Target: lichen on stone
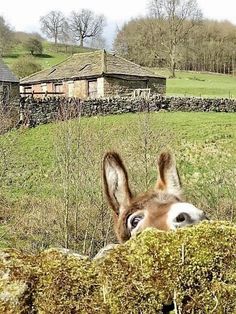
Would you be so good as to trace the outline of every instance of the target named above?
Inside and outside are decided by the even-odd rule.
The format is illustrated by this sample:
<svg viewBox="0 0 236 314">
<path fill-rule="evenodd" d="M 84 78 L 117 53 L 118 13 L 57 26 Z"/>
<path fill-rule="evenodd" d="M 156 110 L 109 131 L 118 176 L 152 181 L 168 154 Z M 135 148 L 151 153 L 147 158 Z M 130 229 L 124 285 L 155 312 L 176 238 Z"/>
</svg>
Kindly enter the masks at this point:
<svg viewBox="0 0 236 314">
<path fill-rule="evenodd" d="M 93 260 L 59 249 L 52 249 L 44 251 L 36 255 L 25 254 L 14 250 L 7 250 L 0 252 L 0 273 L 2 277 L 0 281 L 0 313 L 93 313 L 135 314 L 142 313 L 150 314 L 155 313 L 162 309 L 163 304 L 168 304 L 174 301 L 175 305 L 179 312 L 200 314 L 211 313 L 219 313 L 236 314 L 236 225 L 224 222 L 204 222 L 198 225 L 169 232 L 163 232 L 153 229 L 149 229 L 124 244 L 116 246 L 105 255 L 98 259 Z"/>
</svg>

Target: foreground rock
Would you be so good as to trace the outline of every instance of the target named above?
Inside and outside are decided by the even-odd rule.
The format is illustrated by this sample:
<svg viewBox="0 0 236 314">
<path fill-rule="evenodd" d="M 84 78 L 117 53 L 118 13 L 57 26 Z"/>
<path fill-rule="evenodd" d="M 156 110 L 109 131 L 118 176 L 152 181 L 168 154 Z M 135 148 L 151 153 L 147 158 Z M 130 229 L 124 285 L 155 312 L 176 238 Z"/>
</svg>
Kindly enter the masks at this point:
<svg viewBox="0 0 236 314">
<path fill-rule="evenodd" d="M 76 254 L 71 254 L 67 251 L 53 249 L 47 250 L 37 255 L 29 255 L 12 249 L 1 251 L 0 256 L 0 270 L 1 274 L 0 289 L 0 313 L 123 313 L 157 313 L 163 305 L 174 301 L 176 308 L 183 313 L 236 313 L 236 227 L 230 223 L 212 222 L 205 222 L 197 226 L 166 233 L 150 229 L 144 232 L 136 238 L 114 248 L 104 257 L 94 260 L 82 257 Z"/>
</svg>

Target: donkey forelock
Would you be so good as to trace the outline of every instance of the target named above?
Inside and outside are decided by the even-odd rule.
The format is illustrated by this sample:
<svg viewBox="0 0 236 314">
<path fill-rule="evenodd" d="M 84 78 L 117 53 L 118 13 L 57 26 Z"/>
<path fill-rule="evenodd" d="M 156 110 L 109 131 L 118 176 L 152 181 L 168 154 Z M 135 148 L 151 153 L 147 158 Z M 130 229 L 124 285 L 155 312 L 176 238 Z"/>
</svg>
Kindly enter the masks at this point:
<svg viewBox="0 0 236 314">
<path fill-rule="evenodd" d="M 114 209 L 115 227 L 117 236 L 120 242 L 126 241 L 132 236 L 149 227 L 153 227 L 165 231 L 197 223 L 205 218 L 201 210 L 188 203 L 182 201 L 181 183 L 175 161 L 172 155 L 166 152 L 161 154 L 158 159 L 158 169 L 159 177 L 154 188 L 140 195 L 134 197 L 131 192 L 129 184 L 127 171 L 121 158 L 116 152 L 108 152 L 105 156 L 103 162 L 103 171 L 105 192 L 110 206 Z"/>
</svg>

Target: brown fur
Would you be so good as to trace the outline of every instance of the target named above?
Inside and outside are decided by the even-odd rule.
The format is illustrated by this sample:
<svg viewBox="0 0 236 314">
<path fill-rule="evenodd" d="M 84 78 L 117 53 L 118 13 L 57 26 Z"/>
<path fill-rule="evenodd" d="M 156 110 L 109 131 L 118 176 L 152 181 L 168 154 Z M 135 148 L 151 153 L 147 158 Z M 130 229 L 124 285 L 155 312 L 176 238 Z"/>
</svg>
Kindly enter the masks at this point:
<svg viewBox="0 0 236 314">
<path fill-rule="evenodd" d="M 127 171 L 125 167 L 121 158 L 118 153 L 114 152 L 109 152 L 105 154 L 103 161 L 103 180 L 104 184 L 105 194 L 110 205 L 113 209 L 116 215 L 118 216 L 119 214 L 118 208 L 118 204 L 115 203 L 113 199 L 114 198 L 110 193 L 108 186 L 108 182 L 107 182 L 105 173 L 106 165 L 107 161 L 109 163 L 115 163 L 118 168 L 122 169 L 126 179 L 125 188 L 127 194 L 131 199 L 132 195 L 128 183 L 128 176 Z"/>
<path fill-rule="evenodd" d="M 157 186 L 156 184 L 157 189 L 164 190 L 167 188 L 167 180 L 166 175 L 167 171 L 171 169 L 173 167 L 175 167 L 177 173 L 177 177 L 180 185 L 181 185 L 181 182 L 178 170 L 175 165 L 175 160 L 174 162 L 173 158 L 170 153 L 164 152 L 160 154 L 158 161 L 158 166 L 160 179 L 157 182 Z"/>
<path fill-rule="evenodd" d="M 170 205 L 176 202 L 180 202 L 180 199 L 154 191 L 155 190 L 150 190 L 143 194 L 137 196 L 133 198 L 131 203 L 129 207 L 120 215 L 116 223 L 115 228 L 117 236 L 120 242 L 124 242 L 128 240 L 131 236 L 126 224 L 127 218 L 132 214 L 139 211 L 144 212 L 148 212 L 148 217 L 145 222 L 145 223 L 140 230 L 140 232 L 148 227 L 152 227 L 156 228 L 160 230 L 167 231 L 168 229 L 166 222 L 166 216 L 168 212 Z"/>
<path fill-rule="evenodd" d="M 158 161 L 159 171 L 160 178 L 163 185 L 164 188 L 166 186 L 165 171 L 170 168 L 172 164 L 172 160 L 170 154 L 168 154 L 164 152 L 165 153 L 161 153 L 161 154 Z"/>
</svg>

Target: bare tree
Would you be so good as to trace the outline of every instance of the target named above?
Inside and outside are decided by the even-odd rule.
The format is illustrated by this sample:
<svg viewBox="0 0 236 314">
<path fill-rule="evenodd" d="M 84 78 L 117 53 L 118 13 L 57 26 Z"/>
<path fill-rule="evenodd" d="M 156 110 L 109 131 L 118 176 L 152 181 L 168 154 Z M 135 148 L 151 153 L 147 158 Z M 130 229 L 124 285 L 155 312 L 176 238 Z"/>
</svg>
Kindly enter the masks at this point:
<svg viewBox="0 0 236 314">
<path fill-rule="evenodd" d="M 73 32 L 75 39 L 80 42 L 80 46 L 83 47 L 85 38 L 95 38 L 101 35 L 103 31 L 106 21 L 104 15 L 95 15 L 91 10 L 83 9 L 82 10 L 78 12 L 72 11 L 70 16 L 69 23 L 70 27 Z"/>
<path fill-rule="evenodd" d="M 120 30 L 118 30 L 113 46 L 113 49 L 119 54 L 130 60 L 143 66 L 154 67 L 167 67 L 166 57 L 166 53 L 161 45 L 161 41 L 158 35 L 158 28 L 155 33 L 155 24 L 153 20 L 154 19 L 146 18 L 131 19 L 127 24 L 124 24 Z"/>
<path fill-rule="evenodd" d="M 155 32 L 158 28 L 159 32 L 159 36 L 162 38 L 161 43 L 165 48 L 168 54 L 169 60 L 169 64 L 171 72 L 172 77 L 175 77 L 176 62 L 177 50 L 180 44 L 182 44 L 188 35 L 191 29 L 200 21 L 202 17 L 202 13 L 198 7 L 197 0 L 149 0 L 149 11 L 151 16 L 156 23 Z"/>
<path fill-rule="evenodd" d="M 179 70 L 196 71 L 207 71 L 235 75 L 236 73 L 236 46 L 236 26 L 227 21 L 218 21 L 203 19 L 199 25 L 195 24 L 186 37 L 178 45 L 176 51 L 176 66 Z M 167 47 L 167 41 L 168 37 L 160 34 L 160 21 L 156 18 L 145 17 L 141 18 L 132 19 L 118 30 L 114 41 L 113 48 L 119 54 L 126 58 L 143 66 L 165 68 L 170 66 L 170 59 Z M 164 22 L 168 28 L 167 21 L 162 21 L 164 30 Z"/>
<path fill-rule="evenodd" d="M 46 15 L 41 17 L 40 19 L 41 29 L 44 34 L 49 38 L 54 40 L 55 45 L 57 45 L 59 39 L 63 34 L 65 30 L 66 25 L 66 21 L 65 17 L 62 12 L 58 11 L 51 11 Z"/>
<path fill-rule="evenodd" d="M 68 47 L 71 46 L 71 54 L 73 50 L 73 46 L 75 43 L 72 32 L 68 24 L 68 21 L 65 21 L 64 26 L 61 33 L 58 38 L 60 42 L 64 44 L 65 51 L 67 54 L 68 50 Z"/>
</svg>

